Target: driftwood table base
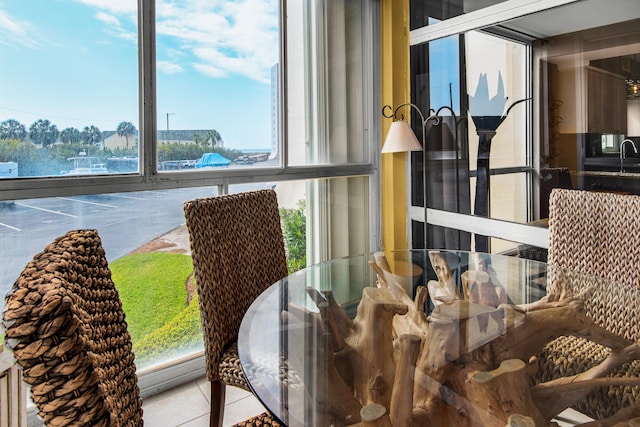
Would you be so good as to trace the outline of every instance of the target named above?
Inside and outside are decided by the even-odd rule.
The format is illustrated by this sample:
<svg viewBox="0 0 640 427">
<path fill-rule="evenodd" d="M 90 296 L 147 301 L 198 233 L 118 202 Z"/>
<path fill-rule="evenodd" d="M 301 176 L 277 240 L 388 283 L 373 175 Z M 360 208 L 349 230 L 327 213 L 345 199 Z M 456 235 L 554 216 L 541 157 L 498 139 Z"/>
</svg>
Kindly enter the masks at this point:
<svg viewBox="0 0 640 427">
<path fill-rule="evenodd" d="M 291 307 L 282 316 L 304 320 L 317 335 L 319 349 L 318 376 L 313 393 L 315 405 L 322 408 L 324 425 L 383 426 L 529 427 L 557 425 L 551 420 L 564 410 L 584 398 L 592 388 L 604 385 L 640 385 L 640 378 L 615 378 L 606 376 L 616 367 L 640 357 L 640 345 L 610 333 L 585 316 L 581 296 L 549 294 L 538 302 L 521 306 L 508 304 L 497 279 L 487 272 L 466 272 L 463 278 L 464 296 L 450 286 L 450 271 L 436 269 L 438 281 L 417 289 L 415 298 L 410 298 L 403 285 L 397 281 L 383 256 L 379 256 L 371 265 L 379 276 L 379 288 L 365 288 L 355 318 L 351 320 L 333 298 L 331 293 L 307 289 L 319 309 L 318 315 Z M 612 348 L 612 353 L 603 363 L 578 375 L 532 386 L 529 379 L 538 367 L 534 356 L 543 345 L 561 335 L 581 336 Z M 625 409 L 611 418 L 582 426 L 640 426 L 640 406 Z M 423 308 L 431 293 L 436 309 L 427 317 Z M 303 369 L 303 361 L 289 360 L 290 367 Z M 438 252 L 431 257 L 432 265 L 438 265 Z"/>
</svg>

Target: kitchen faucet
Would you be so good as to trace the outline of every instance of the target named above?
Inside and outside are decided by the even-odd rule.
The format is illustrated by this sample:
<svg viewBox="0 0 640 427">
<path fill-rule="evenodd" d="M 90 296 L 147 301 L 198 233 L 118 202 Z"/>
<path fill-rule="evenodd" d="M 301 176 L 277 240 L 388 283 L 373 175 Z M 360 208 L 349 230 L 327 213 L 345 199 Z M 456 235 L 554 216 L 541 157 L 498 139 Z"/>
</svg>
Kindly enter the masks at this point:
<svg viewBox="0 0 640 427">
<path fill-rule="evenodd" d="M 638 152 L 635 143 L 630 139 L 624 139 L 620 144 L 620 173 L 624 173 L 624 166 L 623 162 L 625 157 L 625 154 L 624 147 L 627 142 L 631 143 L 635 153 L 637 154 Z"/>
</svg>

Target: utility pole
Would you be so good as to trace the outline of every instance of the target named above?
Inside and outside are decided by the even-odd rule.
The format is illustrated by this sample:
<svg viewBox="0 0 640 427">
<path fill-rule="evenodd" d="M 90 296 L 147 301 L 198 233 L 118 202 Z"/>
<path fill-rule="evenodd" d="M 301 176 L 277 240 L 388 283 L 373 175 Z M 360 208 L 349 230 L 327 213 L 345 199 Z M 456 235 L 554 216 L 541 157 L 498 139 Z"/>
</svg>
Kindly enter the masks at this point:
<svg viewBox="0 0 640 427">
<path fill-rule="evenodd" d="M 166 113 L 166 121 L 167 139 L 167 143 L 171 142 L 170 141 L 169 118 L 170 115 L 174 115 L 177 113 Z"/>
</svg>

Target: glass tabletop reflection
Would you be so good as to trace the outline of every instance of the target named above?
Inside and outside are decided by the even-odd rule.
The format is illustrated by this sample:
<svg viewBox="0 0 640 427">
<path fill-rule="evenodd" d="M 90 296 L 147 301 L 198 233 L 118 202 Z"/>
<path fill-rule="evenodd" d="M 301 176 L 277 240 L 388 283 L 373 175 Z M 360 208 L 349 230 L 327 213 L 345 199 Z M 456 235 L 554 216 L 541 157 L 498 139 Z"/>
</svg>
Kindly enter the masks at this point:
<svg viewBox="0 0 640 427">
<path fill-rule="evenodd" d="M 362 255 L 332 260 L 308 267 L 275 283 L 255 300 L 243 319 L 238 341 L 241 362 L 251 388 L 267 409 L 284 424 L 290 426 L 307 426 L 352 425 L 361 421 L 363 406 L 374 411 L 379 408 L 367 402 L 403 402 L 390 389 L 403 390 L 402 375 L 384 372 L 388 364 L 375 359 L 393 358 L 393 369 L 400 365 L 397 354 L 418 353 L 430 323 L 432 335 L 445 334 L 443 348 L 431 355 L 428 363 L 442 366 L 443 373 L 451 363 L 468 353 L 481 351 L 487 343 L 505 334 L 517 323 L 522 311 L 545 295 L 547 272 L 546 263 L 501 255 L 447 250 L 407 250 Z M 409 382 L 420 375 L 420 361 L 407 366 Z M 393 411 L 401 413 L 397 403 Z M 370 384 L 360 384 L 365 377 Z M 425 384 L 425 388 L 442 386 Z"/>
</svg>

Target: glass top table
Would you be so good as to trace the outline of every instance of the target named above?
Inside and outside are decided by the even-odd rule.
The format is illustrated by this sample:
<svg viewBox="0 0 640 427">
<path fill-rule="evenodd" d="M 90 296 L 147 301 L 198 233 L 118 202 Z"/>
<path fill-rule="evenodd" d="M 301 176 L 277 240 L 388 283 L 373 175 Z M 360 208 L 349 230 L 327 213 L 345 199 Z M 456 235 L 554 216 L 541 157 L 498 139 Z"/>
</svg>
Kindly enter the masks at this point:
<svg viewBox="0 0 640 427">
<path fill-rule="evenodd" d="M 507 420 L 507 414 L 519 405 L 534 425 L 547 425 L 539 414 L 526 413 L 531 401 L 525 377 L 531 348 L 542 346 L 547 338 L 544 329 L 554 329 L 553 321 L 529 315 L 530 310 L 540 310 L 551 269 L 544 263 L 501 255 L 445 250 L 405 250 L 340 258 L 308 267 L 275 283 L 255 300 L 243 319 L 238 338 L 238 349 L 243 370 L 254 393 L 271 413 L 286 426 L 425 425 L 503 426 L 520 419 Z M 507 405 L 494 413 L 487 409 Z M 528 321 L 533 322 L 533 328 L 522 327 Z"/>
</svg>

